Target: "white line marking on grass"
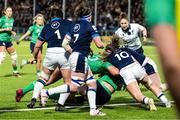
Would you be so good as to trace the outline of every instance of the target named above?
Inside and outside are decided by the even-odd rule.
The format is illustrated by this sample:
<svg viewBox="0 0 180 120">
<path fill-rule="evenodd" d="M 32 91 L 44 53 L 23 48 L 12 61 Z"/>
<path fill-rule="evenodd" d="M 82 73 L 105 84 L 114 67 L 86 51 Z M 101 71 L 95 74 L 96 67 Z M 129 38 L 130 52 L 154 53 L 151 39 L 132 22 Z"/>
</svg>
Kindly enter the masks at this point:
<svg viewBox="0 0 180 120">
<path fill-rule="evenodd" d="M 45 108 L 40 108 L 26 109 L 14 109 L 12 110 L 8 109 L 4 110 L 0 110 L 0 112 L 18 112 L 31 111 L 46 110 L 56 109 L 54 108 L 56 107 L 47 107 Z M 121 103 L 117 104 L 107 104 L 103 106 L 107 107 L 111 106 L 109 107 L 118 106 L 134 106 L 141 105 L 141 103 Z M 90 106 L 88 105 L 84 105 L 82 106 L 66 106 L 67 109 L 74 108 L 85 108 Z M 155 102 L 156 105 L 163 104 L 160 102 Z M 174 103 L 174 101 L 169 101 L 172 103 Z"/>
</svg>

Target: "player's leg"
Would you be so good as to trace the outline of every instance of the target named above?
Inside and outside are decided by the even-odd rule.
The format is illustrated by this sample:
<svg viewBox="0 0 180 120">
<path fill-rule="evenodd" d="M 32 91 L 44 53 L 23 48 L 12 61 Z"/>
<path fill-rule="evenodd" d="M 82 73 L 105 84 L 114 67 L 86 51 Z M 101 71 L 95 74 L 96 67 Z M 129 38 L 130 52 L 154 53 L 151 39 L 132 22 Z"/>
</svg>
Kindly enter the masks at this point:
<svg viewBox="0 0 180 120">
<path fill-rule="evenodd" d="M 39 51 L 37 56 L 36 69 L 37 76 L 40 76 L 40 73 L 42 65 L 42 53 L 43 52 Z"/>
<path fill-rule="evenodd" d="M 156 111 L 157 109 L 155 105 L 154 106 L 154 102 L 152 98 L 147 98 L 149 97 L 144 96 L 140 90 L 139 86 L 136 80 L 134 80 L 128 84 L 126 88 L 130 94 L 131 94 L 134 99 L 136 99 L 137 102 L 141 102 L 149 106 L 150 111 Z"/>
<path fill-rule="evenodd" d="M 64 66 L 60 68 L 61 73 L 64 80 L 65 84 L 71 84 L 71 71 L 69 65 L 64 65 Z M 66 110 L 64 106 L 65 101 L 66 101 L 70 94 L 71 93 L 64 93 L 60 94 L 60 96 L 58 102 L 58 103 L 55 110 L 58 111 L 65 111 Z"/>
<path fill-rule="evenodd" d="M 34 86 L 37 81 L 38 80 L 36 80 L 32 82 L 23 88 L 20 88 L 16 90 L 16 97 L 15 95 L 16 102 L 20 102 L 21 98 L 26 94 L 34 89 Z"/>
<path fill-rule="evenodd" d="M 98 109 L 97 110 L 96 101 L 96 92 L 97 88 L 96 79 L 94 79 L 94 77 L 90 69 L 89 68 L 88 73 L 86 83 L 88 87 L 87 95 L 90 108 L 90 116 L 105 116 L 106 114 L 102 112 Z"/>
<path fill-rule="evenodd" d="M 13 73 L 14 76 L 21 77 L 18 71 L 18 66 L 17 68 L 18 61 L 17 63 L 18 59 L 18 56 L 15 49 L 12 44 L 11 42 L 7 44 L 9 45 L 6 47 L 6 49 L 7 51 L 11 57 L 12 61 Z"/>
<path fill-rule="evenodd" d="M 47 86 L 61 79 L 62 77 L 61 70 L 60 72 L 59 67 L 57 67 L 53 72 L 50 77 L 50 79 L 46 82 L 46 86 Z"/>
<path fill-rule="evenodd" d="M 167 84 L 165 82 L 163 85 L 158 72 L 157 66 L 153 60 L 151 59 L 150 58 L 148 62 L 144 67 L 146 71 L 146 72 L 154 84 L 155 84 L 163 91 L 167 90 L 168 88 Z"/>
<path fill-rule="evenodd" d="M 15 99 L 16 97 L 16 102 L 20 102 L 21 98 L 26 94 L 34 89 L 34 86 L 37 80 L 36 80 L 32 82 L 23 88 L 21 90 L 21 88 L 17 90 L 16 91 L 16 96 Z M 53 83 L 62 78 L 61 74 L 58 67 L 57 67 L 53 73 L 51 75 L 49 80 L 48 81 L 47 83 L 46 81 L 46 86 L 47 86 Z M 53 95 L 52 97 L 54 97 Z"/>
<path fill-rule="evenodd" d="M 143 76 L 147 76 L 147 75 L 144 70 L 139 64 L 135 63 L 134 63 L 130 66 L 132 67 L 128 67 L 128 66 L 124 68 L 120 71 L 120 75 L 121 75 L 127 87 L 126 88 L 131 95 L 137 100 L 135 101 L 141 102 L 149 106 L 150 110 L 150 111 L 157 110 L 156 105 L 155 107 L 153 99 L 149 98 L 144 96 L 141 91 L 136 80 L 136 79 L 141 80 L 145 77 Z"/>
<path fill-rule="evenodd" d="M 158 100 L 159 98 L 161 102 L 168 108 L 172 107 L 171 106 L 171 104 L 168 100 L 164 94 L 161 90 L 159 86 L 155 83 L 154 84 L 148 76 L 145 76 L 143 80 L 144 85 L 153 92 L 154 95 L 157 96 Z"/>
<path fill-rule="evenodd" d="M 4 42 L 0 41 L 0 63 L 1 65 L 4 60 L 6 55 L 5 52 L 6 49 L 5 44 Z"/>
<path fill-rule="evenodd" d="M 30 43 L 30 44 L 31 58 L 29 59 L 22 59 L 22 61 L 20 66 L 21 70 L 24 66 L 24 65 L 29 64 L 36 64 L 36 61 L 34 59 L 32 54 L 34 50 L 35 44 L 31 42 Z"/>
<path fill-rule="evenodd" d="M 35 84 L 34 87 L 34 89 L 31 101 L 27 106 L 29 108 L 33 108 L 34 107 L 37 100 L 39 96 L 41 91 L 44 87 L 46 84 L 46 83 L 49 79 L 52 72 L 52 71 L 44 67 L 43 68 L 43 69 L 39 78 Z"/>
<path fill-rule="evenodd" d="M 157 96 L 158 100 L 159 98 L 160 100 L 167 108 L 171 107 L 171 105 L 167 98 L 166 97 L 163 93 L 161 87 L 159 87 L 163 85 L 162 84 L 158 73 L 156 64 L 150 59 L 148 63 L 144 66 L 146 67 L 144 67 L 148 75 L 149 76 L 145 76 L 143 81 L 146 87 L 152 91 L 155 96 Z"/>
<path fill-rule="evenodd" d="M 99 78 L 96 82 L 97 86 L 96 95 L 96 105 L 101 105 L 102 106 L 110 101 L 111 97 L 111 93 L 114 91 L 113 89 L 114 88 L 110 88 L 109 90 L 109 86 L 111 85 L 107 86 L 105 85 L 105 82 L 101 81 L 102 82 L 99 82 Z M 108 92 L 107 91 L 104 87 L 106 86 L 107 89 L 110 91 Z M 113 90 L 112 92 L 111 90 L 112 90 Z"/>
</svg>

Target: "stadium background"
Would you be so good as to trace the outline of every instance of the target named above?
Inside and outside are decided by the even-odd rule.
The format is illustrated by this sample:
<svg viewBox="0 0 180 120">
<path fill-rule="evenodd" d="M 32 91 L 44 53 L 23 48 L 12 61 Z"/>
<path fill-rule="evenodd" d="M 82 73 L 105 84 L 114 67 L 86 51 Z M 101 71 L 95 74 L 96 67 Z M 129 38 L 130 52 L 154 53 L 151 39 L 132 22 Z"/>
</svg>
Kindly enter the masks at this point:
<svg viewBox="0 0 180 120">
<path fill-rule="evenodd" d="M 13 9 L 13 16 L 15 20 L 15 31 L 18 33 L 25 33 L 25 32 L 28 28 L 28 27 L 32 25 L 33 17 L 36 13 L 41 13 L 45 15 L 45 20 L 47 21 L 50 19 L 51 15 L 52 8 L 57 9 L 62 9 L 62 10 L 64 14 L 64 18 L 74 19 L 74 15 L 73 15 L 75 7 L 82 1 L 83 1 L 91 7 L 93 11 L 94 17 L 93 23 L 96 25 L 101 35 L 112 35 L 112 34 L 119 26 L 119 18 L 120 20 L 122 14 L 124 13 L 128 14 L 128 18 L 131 22 L 135 22 L 145 26 L 143 10 L 144 9 L 143 0 L 0 0 L 0 8 L 1 12 L 6 6 L 11 6 Z"/>
</svg>

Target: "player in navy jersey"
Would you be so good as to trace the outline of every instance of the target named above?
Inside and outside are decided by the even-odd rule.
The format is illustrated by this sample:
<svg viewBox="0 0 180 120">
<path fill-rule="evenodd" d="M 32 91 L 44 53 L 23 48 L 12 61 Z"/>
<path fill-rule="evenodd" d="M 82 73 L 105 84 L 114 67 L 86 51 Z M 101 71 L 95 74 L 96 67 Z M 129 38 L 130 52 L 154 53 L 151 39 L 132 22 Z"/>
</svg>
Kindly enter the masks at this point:
<svg viewBox="0 0 180 120">
<path fill-rule="evenodd" d="M 70 69 L 69 65 L 67 61 L 69 56 L 69 53 L 65 51 L 65 50 L 62 46 L 62 44 L 64 37 L 71 27 L 71 22 L 67 20 L 62 20 L 62 12 L 58 10 L 53 10 L 54 13 L 52 14 L 55 16 L 51 16 L 54 18 L 47 24 L 46 24 L 41 32 L 37 42 L 35 46 L 33 54 L 36 60 L 37 56 L 37 54 L 41 47 L 46 41 L 47 43 L 47 49 L 45 57 L 43 63 L 43 68 L 40 76 L 35 85 L 32 98 L 30 103 L 26 106 L 29 108 L 33 108 L 35 105 L 36 101 L 39 96 L 40 92 L 46 84 L 46 83 L 49 79 L 49 78 L 52 73 L 58 66 L 62 74 L 64 81 L 68 83 L 69 82 L 71 81 L 70 74 Z"/>
<path fill-rule="evenodd" d="M 61 86 L 47 90 L 47 95 L 51 95 L 57 93 L 61 93 L 65 92 L 67 93 L 71 91 L 76 92 L 78 88 L 79 87 L 84 83 L 86 83 L 88 87 L 88 92 L 87 94 L 90 107 L 90 115 L 93 116 L 102 116 L 107 115 L 98 109 L 97 109 L 95 101 L 96 101 L 96 81 L 93 76 L 91 71 L 87 63 L 87 57 L 90 51 L 90 44 L 93 40 L 94 42 L 98 48 L 104 48 L 104 46 L 96 29 L 90 22 L 91 22 L 91 10 L 88 8 L 80 5 L 76 8 L 75 13 L 80 19 L 80 20 L 75 22 L 70 32 L 66 35 L 62 45 L 66 50 L 67 51 L 71 54 L 69 58 L 69 61 L 71 69 L 71 78 L 72 80 L 70 85 L 65 84 Z M 69 45 L 72 40 L 73 44 L 72 49 L 70 45 Z M 65 103 L 61 103 L 60 106 L 63 104 Z"/>
<path fill-rule="evenodd" d="M 171 107 L 171 105 L 170 103 L 162 92 L 160 88 L 160 84 L 159 86 L 156 81 L 160 82 L 160 80 L 155 63 L 149 58 L 130 49 L 126 48 L 119 48 L 119 41 L 118 37 L 113 37 L 112 43 L 110 44 L 106 47 L 107 51 L 110 50 L 110 53 L 112 50 L 116 50 L 109 56 L 108 60 L 112 62 L 116 67 L 120 69 L 120 74 L 123 74 L 124 68 L 125 66 L 126 68 L 125 69 L 133 70 L 133 66 L 132 63 L 135 61 L 132 59 L 134 58 L 137 60 L 146 71 L 146 72 L 151 79 L 153 79 L 152 81 L 147 79 L 147 81 L 145 85 L 147 87 L 160 99 L 160 101 L 164 103 L 166 107 Z M 131 78 L 129 77 L 129 78 L 124 74 L 125 78 L 126 76 L 129 80 Z M 133 71 L 138 71 L 138 69 L 136 70 Z M 110 58 L 113 57 L 114 59 Z M 127 65 L 129 67 L 126 67 Z M 129 73 L 129 76 L 131 75 Z M 128 71 L 127 72 L 128 74 Z M 126 81 L 125 82 L 126 84 Z M 133 56 L 133 58 L 132 57 Z"/>
<path fill-rule="evenodd" d="M 145 104 L 149 105 L 150 111 L 152 111 L 157 110 L 156 105 L 155 107 L 154 102 L 152 98 L 149 98 L 143 95 L 138 85 L 137 81 L 140 81 L 146 83 L 147 85 L 150 81 L 148 78 L 148 76 L 143 68 L 138 62 L 134 60 L 130 52 L 126 51 L 126 49 L 124 48 L 119 48 L 119 44 L 112 44 L 112 43 L 107 45 L 105 50 L 103 53 L 103 60 L 106 61 L 110 62 L 113 65 L 118 68 L 120 72 L 119 73 L 123 79 L 125 84 L 126 84 L 126 88 L 131 95 L 139 102 L 141 102 Z"/>
<path fill-rule="evenodd" d="M 157 70 L 157 67 L 153 60 L 147 57 L 142 54 L 140 54 L 130 49 L 126 48 L 125 47 L 125 51 L 127 51 L 139 62 L 142 67 L 144 67 L 145 70 L 148 76 L 152 82 L 149 82 L 148 85 L 145 86 L 152 91 L 155 96 L 157 96 L 158 100 L 159 98 L 160 100 L 165 106 L 165 107 L 170 108 L 171 106 L 171 104 L 163 93 L 162 90 L 168 89 L 166 87 L 166 84 L 162 84 Z M 164 86 L 165 86 L 165 87 L 161 87 Z"/>
</svg>

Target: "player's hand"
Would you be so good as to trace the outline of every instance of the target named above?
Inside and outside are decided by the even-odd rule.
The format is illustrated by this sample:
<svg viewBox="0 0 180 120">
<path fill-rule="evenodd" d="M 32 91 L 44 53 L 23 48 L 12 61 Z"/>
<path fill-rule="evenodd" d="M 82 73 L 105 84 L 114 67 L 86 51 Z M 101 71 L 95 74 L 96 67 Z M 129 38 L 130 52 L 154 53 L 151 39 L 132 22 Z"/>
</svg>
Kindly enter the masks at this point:
<svg viewBox="0 0 180 120">
<path fill-rule="evenodd" d="M 14 36 L 16 36 L 16 32 L 12 31 L 11 30 L 11 34 Z"/>
</svg>

